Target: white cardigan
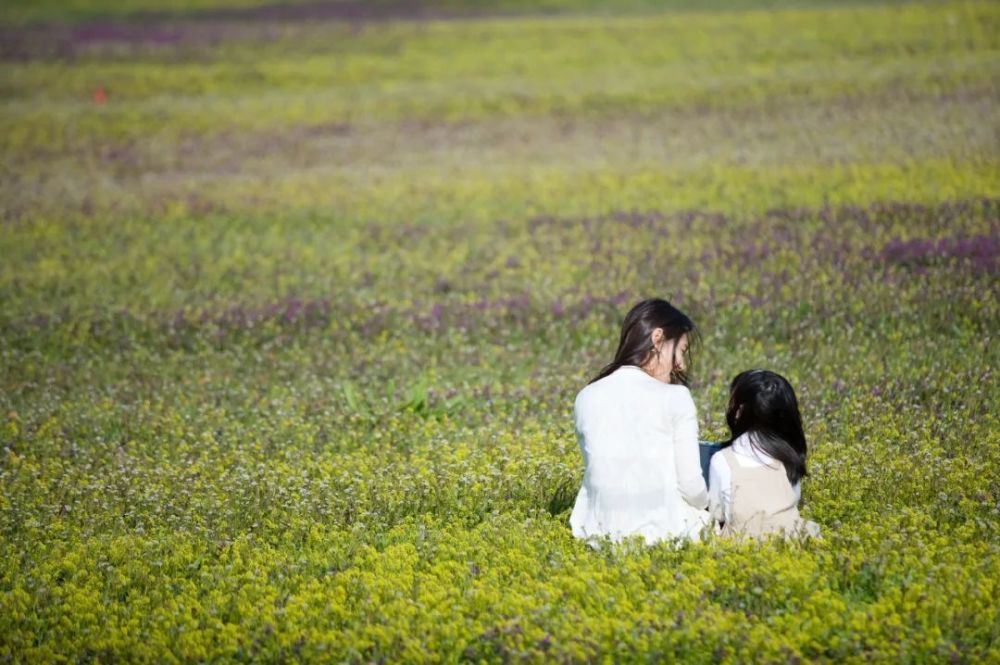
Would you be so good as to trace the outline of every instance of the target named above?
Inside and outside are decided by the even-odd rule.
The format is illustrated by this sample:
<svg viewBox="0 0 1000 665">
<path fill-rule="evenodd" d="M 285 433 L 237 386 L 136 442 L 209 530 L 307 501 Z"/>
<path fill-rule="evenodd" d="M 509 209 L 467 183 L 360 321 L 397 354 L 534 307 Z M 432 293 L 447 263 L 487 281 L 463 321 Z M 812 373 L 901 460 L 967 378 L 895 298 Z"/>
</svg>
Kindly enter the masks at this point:
<svg viewBox="0 0 1000 665">
<path fill-rule="evenodd" d="M 639 533 L 649 542 L 672 537 L 698 538 L 700 529 L 709 522 L 707 488 L 701 471 L 696 408 L 687 387 L 664 383 L 650 376 L 639 367 L 628 365 L 583 388 L 576 397 L 574 408 L 575 426 L 585 465 L 583 484 L 577 496 L 570 520 L 573 534 L 579 538 L 608 535 L 614 541 Z"/>
</svg>

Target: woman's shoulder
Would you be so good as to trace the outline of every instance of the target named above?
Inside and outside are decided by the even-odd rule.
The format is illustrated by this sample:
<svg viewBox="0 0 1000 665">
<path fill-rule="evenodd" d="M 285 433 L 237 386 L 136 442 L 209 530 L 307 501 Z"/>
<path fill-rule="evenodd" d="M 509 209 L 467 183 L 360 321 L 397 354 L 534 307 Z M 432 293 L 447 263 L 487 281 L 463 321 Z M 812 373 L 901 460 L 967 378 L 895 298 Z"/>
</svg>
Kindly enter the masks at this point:
<svg viewBox="0 0 1000 665">
<path fill-rule="evenodd" d="M 595 404 L 601 402 L 600 395 L 603 391 L 601 384 L 607 377 L 588 384 L 578 391 L 574 400 L 574 409 L 577 413 L 587 410 L 591 404 Z"/>
<path fill-rule="evenodd" d="M 602 391 L 610 376 L 608 376 L 590 382 L 585 385 L 577 392 L 575 400 L 578 403 L 588 398 L 589 396 Z"/>
<path fill-rule="evenodd" d="M 686 401 L 692 401 L 691 392 L 686 386 L 679 384 L 666 383 L 651 376 L 636 366 L 628 365 L 620 368 L 607 379 L 616 376 L 621 383 L 626 383 L 633 388 L 654 393 L 668 399 Z"/>
<path fill-rule="evenodd" d="M 583 387 L 577 394 L 573 403 L 577 409 L 593 401 L 605 401 L 605 397 L 615 396 L 621 400 L 623 393 L 634 396 L 643 395 L 652 395 L 656 400 L 688 406 L 694 404 L 690 390 L 685 386 L 678 384 L 668 384 L 651 377 L 638 367 L 628 365 L 619 368 L 610 374 Z"/>
<path fill-rule="evenodd" d="M 686 386 L 679 384 L 669 384 L 663 383 L 659 389 L 663 401 L 671 407 L 679 409 L 686 412 L 696 410 L 693 397 L 690 391 Z"/>
<path fill-rule="evenodd" d="M 631 384 L 635 382 L 638 377 L 637 374 L 645 374 L 641 371 L 634 374 L 630 371 L 630 366 L 624 366 L 616 369 L 609 374 L 598 379 L 592 381 L 583 387 L 577 394 L 577 401 L 584 399 L 590 395 L 610 391 L 617 391 L 625 384 Z"/>
<path fill-rule="evenodd" d="M 661 383 L 662 389 L 665 394 L 674 399 L 689 400 L 693 400 L 691 392 L 689 388 L 683 384 Z"/>
</svg>

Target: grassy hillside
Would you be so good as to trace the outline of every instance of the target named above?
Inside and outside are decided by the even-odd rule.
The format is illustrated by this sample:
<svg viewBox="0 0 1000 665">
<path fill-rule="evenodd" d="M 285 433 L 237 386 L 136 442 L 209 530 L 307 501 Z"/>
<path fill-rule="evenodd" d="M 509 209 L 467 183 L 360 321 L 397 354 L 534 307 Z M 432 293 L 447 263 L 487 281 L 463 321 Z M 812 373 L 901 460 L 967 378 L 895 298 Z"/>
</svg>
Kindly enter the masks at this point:
<svg viewBox="0 0 1000 665">
<path fill-rule="evenodd" d="M 183 3 L 7 3 L 0 39 L 0 660 L 543 661 L 981 661 L 1000 658 L 1000 448 L 995 333 L 998 324 L 1000 12 L 994 3 L 590 3 L 340 3 L 300 6 L 201 0 Z M 692 384 L 705 439 L 723 437 L 727 380 L 743 368 L 766 367 L 788 375 L 800 396 L 811 453 L 802 511 L 824 527 L 824 539 L 805 543 L 663 545 L 594 551 L 572 538 L 566 520 L 583 472 L 570 418 L 574 394 L 611 357 L 621 318 L 634 300 L 665 295 L 692 316 L 702 331 Z"/>
</svg>

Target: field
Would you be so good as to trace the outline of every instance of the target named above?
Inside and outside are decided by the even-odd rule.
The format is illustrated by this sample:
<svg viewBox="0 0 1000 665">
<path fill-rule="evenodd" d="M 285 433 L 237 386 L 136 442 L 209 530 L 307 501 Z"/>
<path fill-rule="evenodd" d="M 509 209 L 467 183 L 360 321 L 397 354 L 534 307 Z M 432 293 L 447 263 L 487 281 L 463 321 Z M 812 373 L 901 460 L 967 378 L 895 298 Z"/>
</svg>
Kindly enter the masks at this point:
<svg viewBox="0 0 1000 665">
<path fill-rule="evenodd" d="M 0 663 L 153 661 L 542 662 L 1000 662 L 1000 301 L 1000 4 L 985 2 L 598 2 L 589 0 L 368 2 L 262 6 L 253 0 L 10 1 L 0 17 Z M 704 438 L 722 438 L 727 381 L 740 370 L 762 366 L 786 374 L 798 392 L 811 451 L 801 511 L 824 527 L 823 539 L 803 542 L 624 545 L 595 551 L 572 537 L 566 520 L 584 471 L 571 420 L 573 396 L 613 353 L 621 319 L 632 303 L 651 294 L 666 297 L 692 316 L 702 332 L 691 375 Z"/>
</svg>

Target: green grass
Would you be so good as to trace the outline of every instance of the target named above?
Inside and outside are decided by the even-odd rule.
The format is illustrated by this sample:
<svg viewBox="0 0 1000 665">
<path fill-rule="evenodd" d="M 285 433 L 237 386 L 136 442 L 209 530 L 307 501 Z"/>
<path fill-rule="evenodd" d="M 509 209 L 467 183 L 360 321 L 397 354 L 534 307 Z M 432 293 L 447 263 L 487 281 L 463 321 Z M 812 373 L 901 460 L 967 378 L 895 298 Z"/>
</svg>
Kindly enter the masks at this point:
<svg viewBox="0 0 1000 665">
<path fill-rule="evenodd" d="M 427 5 L 463 18 L 405 18 L 397 7 L 375 21 L 257 20 L 247 13 L 197 13 L 252 3 L 23 3 L 6 6 L 0 92 L 0 661 L 126 660 L 505 661 L 986 661 L 1000 657 L 1000 470 L 996 342 L 1000 183 L 996 116 L 1000 13 L 991 3 L 714 3 L 708 6 L 573 2 Z M 595 552 L 571 537 L 566 518 L 583 473 L 571 421 L 572 396 L 611 355 L 621 319 L 631 302 L 649 295 L 669 296 L 702 328 L 693 389 L 705 438 L 722 437 L 727 380 L 743 368 L 766 366 L 789 377 L 799 395 L 811 451 L 802 512 L 823 525 L 824 539 L 806 543 L 662 545 Z M 114 22 L 112 31 L 80 38 L 81 21 Z"/>
</svg>

